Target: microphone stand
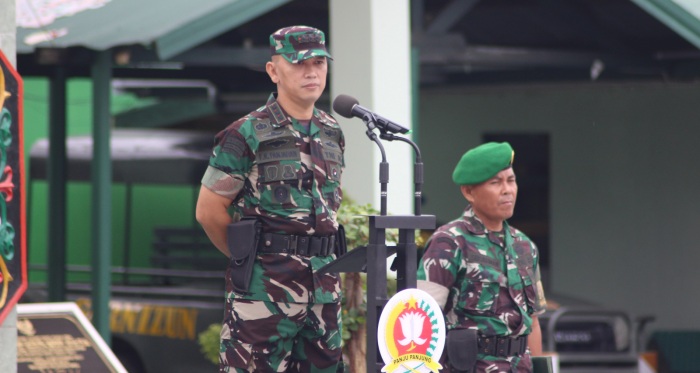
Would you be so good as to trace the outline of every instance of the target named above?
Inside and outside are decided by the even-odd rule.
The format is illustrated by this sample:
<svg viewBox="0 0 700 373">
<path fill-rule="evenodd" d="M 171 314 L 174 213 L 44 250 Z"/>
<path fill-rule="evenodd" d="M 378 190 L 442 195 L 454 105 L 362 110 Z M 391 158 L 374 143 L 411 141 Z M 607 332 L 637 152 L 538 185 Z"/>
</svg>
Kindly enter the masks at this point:
<svg viewBox="0 0 700 373">
<path fill-rule="evenodd" d="M 421 215 L 422 196 L 423 174 L 423 167 L 422 158 L 420 150 L 415 142 L 411 141 L 410 139 L 394 135 L 395 134 L 385 131 L 381 131 L 380 138 L 384 140 L 391 141 L 397 140 L 405 142 L 412 146 L 415 154 L 414 169 L 414 182 L 415 190 L 414 211 L 414 215 L 418 216 Z"/>
<path fill-rule="evenodd" d="M 377 327 L 382 310 L 388 301 L 387 286 L 387 258 L 396 253 L 396 259 L 391 267 L 397 266 L 397 290 L 417 287 L 417 246 L 415 242 L 415 229 L 435 229 L 437 219 L 432 215 L 421 215 L 421 192 L 423 180 L 423 166 L 419 149 L 415 143 L 410 140 L 388 133 L 380 128 L 380 139 L 391 141 L 397 140 L 406 142 L 413 147 L 416 154 L 414 173 L 416 189 L 414 215 L 404 216 L 387 216 L 387 186 L 389 179 L 389 168 L 384 147 L 374 131 L 377 127 L 377 118 L 371 112 L 364 115 L 362 119 L 367 126 L 366 136 L 378 145 L 381 155 L 379 175 L 381 186 L 381 215 L 368 215 L 369 231 L 368 244 L 349 251 L 341 257 L 319 269 L 319 273 L 336 272 L 367 272 L 366 291 L 367 310 L 366 317 L 366 338 L 367 343 L 366 356 L 366 372 L 381 372 L 383 365 L 377 342 Z M 386 246 L 386 229 L 399 229 L 399 240 L 396 246 Z"/>
<path fill-rule="evenodd" d="M 377 137 L 376 133 L 372 131 L 376 128 L 376 118 L 373 113 L 368 113 L 363 116 L 363 120 L 367 127 L 366 135 L 367 135 L 369 139 L 376 143 L 380 151 L 382 160 L 380 161 L 379 177 L 381 191 L 380 200 L 380 213 L 383 217 L 387 215 L 387 185 L 389 181 L 389 165 L 386 159 L 386 155 L 384 147 Z"/>
<path fill-rule="evenodd" d="M 436 225 L 435 215 L 421 215 L 421 192 L 423 181 L 423 165 L 420 151 L 418 147 L 413 141 L 393 134 L 381 128 L 379 137 L 383 140 L 392 141 L 397 140 L 405 142 L 412 146 L 416 155 L 414 166 L 415 197 L 414 216 L 386 216 L 386 199 L 389 167 L 386 161 L 384 149 L 373 130 L 376 126 L 376 120 L 371 113 L 363 117 L 368 127 L 367 136 L 379 145 L 382 153 L 382 162 L 380 166 L 380 174 L 382 206 L 381 216 L 369 216 L 369 243 L 366 248 L 367 294 L 367 312 L 366 316 L 367 346 L 366 354 L 367 362 L 367 372 L 380 372 L 383 365 L 377 343 L 377 328 L 382 310 L 388 301 L 387 286 L 387 273 L 386 258 L 395 253 L 396 257 L 391 267 L 397 271 L 397 291 L 409 288 L 417 288 L 417 246 L 415 242 L 415 235 L 416 229 L 434 229 Z M 399 239 L 396 245 L 392 247 L 386 246 L 386 229 L 399 229 Z"/>
</svg>

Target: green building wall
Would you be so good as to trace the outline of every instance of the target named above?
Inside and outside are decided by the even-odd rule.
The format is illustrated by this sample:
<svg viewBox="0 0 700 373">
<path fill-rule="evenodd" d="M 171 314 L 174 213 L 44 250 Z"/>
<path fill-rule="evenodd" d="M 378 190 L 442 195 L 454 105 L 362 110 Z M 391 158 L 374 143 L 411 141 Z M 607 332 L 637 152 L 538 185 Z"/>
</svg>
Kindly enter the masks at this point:
<svg viewBox="0 0 700 373">
<path fill-rule="evenodd" d="M 700 85 L 696 82 L 591 82 L 587 83 L 488 86 L 425 90 L 421 91 L 421 146 L 425 162 L 424 212 L 444 221 L 457 217 L 464 206 L 464 200 L 450 178 L 454 165 L 464 151 L 482 142 L 486 134 L 547 134 L 549 138 L 550 274 L 545 286 L 554 301 L 556 294 L 584 299 L 609 308 L 626 310 L 636 315 L 655 315 L 651 329 L 678 328 L 697 328 L 697 320 L 693 312 L 700 304 L 693 286 L 700 283 L 700 273 L 697 269 L 700 253 L 697 247 L 697 235 L 700 177 L 696 163 L 700 156 L 700 109 Z M 526 190 L 527 178 L 520 174 L 517 181 L 521 184 L 519 195 Z M 515 165 L 522 161 L 524 150 L 516 148 Z M 517 204 L 516 214 L 522 213 L 523 205 Z"/>
</svg>

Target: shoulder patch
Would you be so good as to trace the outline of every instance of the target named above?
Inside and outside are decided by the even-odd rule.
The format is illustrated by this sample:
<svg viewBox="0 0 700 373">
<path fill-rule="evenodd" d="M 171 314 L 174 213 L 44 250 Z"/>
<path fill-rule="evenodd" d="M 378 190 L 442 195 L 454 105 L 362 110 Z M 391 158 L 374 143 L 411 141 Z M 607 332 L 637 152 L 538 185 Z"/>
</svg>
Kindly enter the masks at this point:
<svg viewBox="0 0 700 373">
<path fill-rule="evenodd" d="M 259 137 L 263 136 L 268 133 L 273 131 L 274 129 L 270 122 L 270 118 L 254 118 L 251 122 L 252 129 L 256 134 Z"/>
<path fill-rule="evenodd" d="M 258 132 L 263 132 L 267 131 L 270 126 L 270 124 L 266 122 L 262 121 L 259 122 L 258 122 L 254 125 L 255 127 L 255 131 Z"/>
<path fill-rule="evenodd" d="M 241 157 L 245 151 L 246 145 L 245 141 L 240 137 L 233 134 L 229 134 L 231 135 L 227 136 L 222 146 L 222 150 L 224 153 L 228 153 L 233 155 L 237 157 Z"/>
<path fill-rule="evenodd" d="M 338 129 L 332 128 L 328 128 L 324 127 L 322 130 L 322 136 L 327 139 L 332 139 L 336 141 L 336 142 L 339 140 L 340 136 L 340 130 Z"/>
</svg>

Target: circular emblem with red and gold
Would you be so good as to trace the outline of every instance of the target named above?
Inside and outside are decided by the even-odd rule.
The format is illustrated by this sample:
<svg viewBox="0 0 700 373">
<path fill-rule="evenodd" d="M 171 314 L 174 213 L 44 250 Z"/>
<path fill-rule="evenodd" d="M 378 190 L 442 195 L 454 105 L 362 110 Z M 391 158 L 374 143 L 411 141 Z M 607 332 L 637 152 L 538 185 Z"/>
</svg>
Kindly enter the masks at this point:
<svg viewBox="0 0 700 373">
<path fill-rule="evenodd" d="M 425 373 L 432 372 L 437 373 L 442 367 L 438 362 L 444 348 L 446 332 L 442 311 L 436 301 L 427 293 L 418 289 L 405 289 L 392 297 L 384 308 L 380 317 L 377 330 L 378 346 L 385 365 L 381 372 L 394 373 Z"/>
</svg>

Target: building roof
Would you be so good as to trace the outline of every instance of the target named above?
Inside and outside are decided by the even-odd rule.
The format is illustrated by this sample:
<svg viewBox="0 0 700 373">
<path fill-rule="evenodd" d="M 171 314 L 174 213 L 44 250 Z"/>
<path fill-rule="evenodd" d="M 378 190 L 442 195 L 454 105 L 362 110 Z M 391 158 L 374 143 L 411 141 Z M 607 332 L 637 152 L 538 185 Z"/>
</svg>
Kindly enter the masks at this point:
<svg viewBox="0 0 700 373">
<path fill-rule="evenodd" d="M 412 43 L 419 50 L 422 84 L 458 84 L 466 82 L 512 82 L 540 80 L 663 79 L 700 75 L 700 20 L 700 7 L 694 0 L 487 0 L 412 0 Z M 69 75 L 89 75 L 90 56 L 79 49 L 98 50 L 113 48 L 130 49 L 130 54 L 118 63 L 114 76 L 203 79 L 216 80 L 221 91 L 234 90 L 239 92 L 268 80 L 260 66 L 268 57 L 266 37 L 277 28 L 291 24 L 306 24 L 329 31 L 329 0 L 204 0 L 195 2 L 187 0 L 89 0 L 65 2 L 42 0 L 18 0 L 18 65 L 23 75 L 49 75 L 51 61 L 35 51 L 52 47 L 66 49 L 57 59 L 69 69 Z M 144 66 L 165 67 L 164 71 L 142 71 Z M 237 79 L 215 79 L 222 75 L 236 75 Z M 329 48 L 333 50 L 333 35 L 329 35 Z M 363 19 L 357 19 L 357 27 L 363 27 Z"/>
<path fill-rule="evenodd" d="M 139 44 L 153 48 L 160 59 L 167 59 L 202 43 L 275 8 L 291 0 L 197 0 L 93 0 L 71 1 L 17 0 L 17 54 L 30 53 L 39 47 L 62 48 L 79 46 L 94 50 L 103 50 L 118 46 Z"/>
</svg>

